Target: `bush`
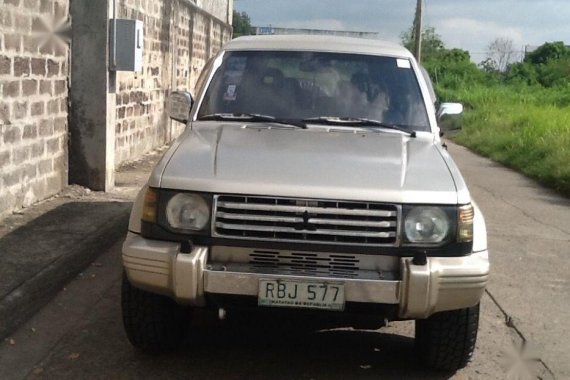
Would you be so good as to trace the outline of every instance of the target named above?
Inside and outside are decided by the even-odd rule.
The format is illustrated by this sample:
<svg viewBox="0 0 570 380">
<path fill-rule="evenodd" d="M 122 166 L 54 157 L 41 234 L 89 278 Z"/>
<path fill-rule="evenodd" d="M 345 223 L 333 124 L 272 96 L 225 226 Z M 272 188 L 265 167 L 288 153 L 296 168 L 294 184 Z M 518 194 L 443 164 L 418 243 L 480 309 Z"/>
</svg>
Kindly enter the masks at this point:
<svg viewBox="0 0 570 380">
<path fill-rule="evenodd" d="M 569 57 L 570 55 L 570 49 L 567 48 L 564 43 L 559 41 L 559 42 L 546 43 L 542 45 L 538 48 L 532 52 L 526 55 L 524 62 L 529 63 L 535 65 L 541 65 L 549 63 L 551 61 Z"/>
<path fill-rule="evenodd" d="M 446 92 L 447 100 L 461 101 L 467 106 L 463 121 L 463 128 L 456 137 L 456 141 L 497 161 L 501 162 L 566 194 L 570 195 L 570 98 L 568 89 L 556 88 L 546 89 L 540 86 L 498 86 L 490 87 L 481 85 L 473 88 Z"/>
<path fill-rule="evenodd" d="M 563 87 L 568 85 L 570 76 L 570 57 L 566 57 L 556 60 L 552 60 L 547 63 L 543 65 L 539 66 L 538 71 L 539 73 L 538 80 L 540 84 L 546 87 L 563 86 Z"/>
<path fill-rule="evenodd" d="M 497 161 L 501 162 L 545 183 L 570 196 L 570 50 L 562 42 L 546 43 L 526 56 L 523 62 L 509 65 L 504 72 L 499 71 L 492 59 L 482 63 L 480 67 L 471 62 L 468 52 L 458 49 L 446 49 L 440 37 L 432 27 L 422 33 L 425 44 L 422 63 L 430 74 L 440 102 L 462 102 L 466 108 L 463 118 L 459 120 L 464 126 L 455 137 L 456 141 Z M 412 46 L 412 30 L 402 35 L 402 42 L 407 46 Z"/>
</svg>

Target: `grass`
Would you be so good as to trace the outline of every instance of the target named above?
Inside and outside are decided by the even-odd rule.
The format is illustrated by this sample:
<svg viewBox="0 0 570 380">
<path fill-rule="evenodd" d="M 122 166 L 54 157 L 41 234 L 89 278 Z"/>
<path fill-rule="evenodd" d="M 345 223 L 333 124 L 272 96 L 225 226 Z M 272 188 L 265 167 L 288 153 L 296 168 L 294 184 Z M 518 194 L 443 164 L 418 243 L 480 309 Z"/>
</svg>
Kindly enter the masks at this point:
<svg viewBox="0 0 570 380">
<path fill-rule="evenodd" d="M 570 88 L 550 88 L 522 86 L 495 86 L 487 87 L 481 85 L 457 90 L 440 89 L 439 94 L 445 100 L 463 102 L 466 110 L 462 121 L 463 129 L 454 137 L 457 142 L 494 160 L 516 169 L 528 176 L 534 178 L 570 197 Z"/>
</svg>

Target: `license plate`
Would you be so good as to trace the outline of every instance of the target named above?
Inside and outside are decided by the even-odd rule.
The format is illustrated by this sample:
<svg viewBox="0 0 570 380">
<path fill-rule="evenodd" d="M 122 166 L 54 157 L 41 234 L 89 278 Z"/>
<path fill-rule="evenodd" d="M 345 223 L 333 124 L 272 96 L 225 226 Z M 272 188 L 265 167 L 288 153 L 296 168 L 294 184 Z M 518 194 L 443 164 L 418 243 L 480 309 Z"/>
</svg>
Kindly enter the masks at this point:
<svg viewBox="0 0 570 380">
<path fill-rule="evenodd" d="M 342 311 L 345 303 L 344 284 L 340 283 L 318 282 L 286 280 L 260 279 L 259 283 L 258 302 L 259 306 L 303 308 L 333 310 Z"/>
</svg>

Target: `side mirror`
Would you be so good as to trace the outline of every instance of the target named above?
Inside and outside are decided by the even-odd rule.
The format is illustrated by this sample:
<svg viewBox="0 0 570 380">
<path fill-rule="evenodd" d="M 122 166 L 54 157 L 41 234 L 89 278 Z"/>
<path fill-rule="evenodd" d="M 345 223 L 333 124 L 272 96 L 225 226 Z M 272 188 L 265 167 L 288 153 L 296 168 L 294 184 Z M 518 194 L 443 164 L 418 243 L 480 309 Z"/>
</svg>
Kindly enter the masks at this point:
<svg viewBox="0 0 570 380">
<path fill-rule="evenodd" d="M 193 98 L 190 92 L 182 91 L 174 91 L 169 95 L 168 100 L 168 109 L 169 117 L 174 120 L 185 123 L 189 120 L 190 114 L 191 109 L 194 102 Z"/>
<path fill-rule="evenodd" d="M 437 119 L 440 129 L 440 136 L 443 136 L 444 132 L 453 134 L 462 128 L 462 118 L 458 117 L 446 117 L 444 116 L 460 115 L 463 111 L 463 105 L 459 103 L 442 103 L 437 113 Z"/>
<path fill-rule="evenodd" d="M 437 119 L 440 120 L 443 116 L 448 115 L 458 115 L 462 113 L 464 109 L 462 104 L 460 103 L 442 103 L 439 108 L 438 112 L 437 113 Z"/>
</svg>

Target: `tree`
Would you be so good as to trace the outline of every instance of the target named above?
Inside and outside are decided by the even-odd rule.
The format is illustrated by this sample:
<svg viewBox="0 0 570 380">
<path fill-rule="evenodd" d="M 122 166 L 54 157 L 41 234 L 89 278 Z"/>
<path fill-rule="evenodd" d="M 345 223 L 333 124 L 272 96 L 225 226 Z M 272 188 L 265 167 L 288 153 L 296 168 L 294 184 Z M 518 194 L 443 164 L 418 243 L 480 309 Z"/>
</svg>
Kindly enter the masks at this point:
<svg viewBox="0 0 570 380">
<path fill-rule="evenodd" d="M 422 62 L 428 61 L 437 58 L 438 54 L 444 50 L 445 50 L 445 46 L 439 34 L 437 34 L 434 27 L 426 27 L 422 32 L 422 49 L 421 47 Z M 414 48 L 414 30 L 412 26 L 409 30 L 401 34 L 401 42 L 407 49 L 412 51 Z"/>
<path fill-rule="evenodd" d="M 547 64 L 538 66 L 539 77 L 538 79 L 541 84 L 546 87 L 562 86 L 569 87 L 570 85 L 570 56 L 566 56 L 558 59 L 549 61 Z"/>
<path fill-rule="evenodd" d="M 478 66 L 485 72 L 488 73 L 496 73 L 499 71 L 497 63 L 494 59 L 490 58 L 486 58 L 484 61 L 480 62 Z"/>
<path fill-rule="evenodd" d="M 445 88 L 452 89 L 461 87 L 468 83 L 480 82 L 482 79 L 482 73 L 472 61 L 469 52 L 462 49 L 447 49 L 444 44 L 440 36 L 433 27 L 427 27 L 422 32 L 422 65 L 426 68 L 436 87 L 436 91 L 439 98 L 445 98 L 441 92 Z M 401 38 L 402 44 L 408 49 L 413 48 L 414 44 L 413 31 L 413 27 L 406 32 L 402 33 Z"/>
<path fill-rule="evenodd" d="M 506 79 L 509 83 L 520 83 L 531 86 L 540 83 L 538 82 L 539 74 L 536 65 L 531 64 L 527 62 L 518 62 L 510 65 L 507 70 L 505 75 Z"/>
<path fill-rule="evenodd" d="M 542 44 L 539 48 L 525 55 L 524 61 L 535 65 L 546 64 L 550 61 L 557 60 L 561 58 L 570 56 L 570 49 L 566 47 L 564 43 L 560 41 L 556 42 Z"/>
<path fill-rule="evenodd" d="M 450 49 L 443 48 L 439 51 L 438 58 L 444 61 L 451 62 L 459 63 L 463 63 L 470 62 L 471 58 L 469 52 L 465 50 L 456 48 Z"/>
<path fill-rule="evenodd" d="M 233 19 L 232 23 L 233 29 L 233 37 L 237 37 L 245 35 L 252 35 L 252 28 L 250 18 L 246 12 L 240 12 L 233 10 Z"/>
<path fill-rule="evenodd" d="M 543 44 L 535 50 L 527 54 L 522 62 L 509 65 L 506 74 L 506 79 L 510 82 L 514 83 L 518 82 L 530 85 L 534 85 L 538 84 L 544 87 L 567 86 L 570 81 L 570 48 L 566 47 L 563 42 L 552 42 Z"/>
<path fill-rule="evenodd" d="M 436 90 L 440 90 L 444 88 L 449 89 L 455 89 L 483 81 L 483 73 L 471 60 L 469 52 L 461 49 L 444 49 L 439 50 L 436 56 L 425 62 L 425 66 L 436 85 Z M 440 97 L 445 98 L 439 93 Z"/>
<path fill-rule="evenodd" d="M 514 44 L 511 39 L 503 38 L 498 38 L 489 44 L 488 49 L 488 59 L 485 64 L 486 67 L 494 66 L 495 69 L 501 72 L 505 72 L 508 66 L 514 61 L 517 54 L 514 49 Z"/>
</svg>

